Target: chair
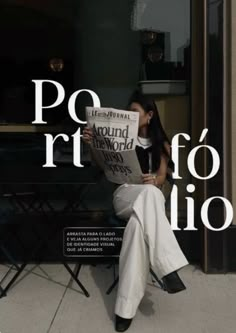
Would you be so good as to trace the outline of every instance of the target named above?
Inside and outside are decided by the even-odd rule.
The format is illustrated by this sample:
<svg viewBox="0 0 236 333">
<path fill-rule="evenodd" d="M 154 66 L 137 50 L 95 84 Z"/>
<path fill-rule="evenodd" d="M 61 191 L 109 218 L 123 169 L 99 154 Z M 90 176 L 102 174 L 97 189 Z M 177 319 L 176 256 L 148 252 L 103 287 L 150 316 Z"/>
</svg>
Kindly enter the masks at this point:
<svg viewBox="0 0 236 333">
<path fill-rule="evenodd" d="M 39 192 L 22 192 L 16 193 L 11 191 L 7 193 L 4 188 L 1 199 L 7 201 L 10 206 L 8 205 L 7 209 L 1 209 L 0 214 L 0 225 L 1 229 L 0 238 L 0 255 L 2 258 L 4 263 L 10 264 L 10 267 L 6 273 L 0 281 L 0 298 L 6 296 L 7 292 L 30 262 L 34 261 L 34 256 L 39 256 L 46 247 L 51 252 L 53 251 L 53 247 L 49 247 L 50 241 L 58 232 L 58 228 L 59 222 L 53 223 L 52 225 L 48 222 L 48 231 L 42 235 L 37 232 L 37 228 L 33 225 L 36 223 L 29 223 L 32 233 L 37 239 L 29 249 L 25 248 L 23 242 L 17 233 L 16 227 L 21 230 L 22 221 L 14 217 L 17 211 L 26 215 L 22 215 L 29 218 L 32 212 L 41 213 L 44 219 L 49 222 L 47 218 L 51 217 L 49 213 L 54 213 L 54 217 L 56 216 L 54 208 L 50 203 L 50 201 Z M 59 260 L 64 266 L 74 280 L 82 290 L 86 297 L 89 297 L 89 293 L 78 278 L 79 270 L 75 273 L 72 271 L 65 259 L 61 256 Z M 5 287 L 3 287 L 3 283 L 14 268 L 15 272 Z M 12 251 L 11 247 L 12 245 L 17 246 L 17 250 Z"/>
<path fill-rule="evenodd" d="M 10 238 L 11 240 L 14 236 L 14 241 L 21 247 L 23 246 L 22 245 L 16 234 L 14 234 L 12 226 L 8 224 L 8 220 L 10 219 L 11 211 L 3 209 L 1 209 L 0 216 L 0 225 L 1 229 L 0 236 L 1 234 L 0 241 L 0 254 L 2 258 L 3 262 L 6 262 L 10 264 L 10 267 L 0 281 L 0 298 L 7 295 L 6 294 L 7 291 L 15 281 L 19 275 L 20 275 L 24 268 L 23 264 L 20 265 L 16 262 L 18 261 L 12 253 L 11 248 L 10 250 L 8 246 Z M 17 271 L 4 288 L 2 286 L 3 283 L 7 278 L 10 273 L 13 269 Z M 10 237 L 5 237 L 8 235 Z"/>
<path fill-rule="evenodd" d="M 124 230 L 127 223 L 127 221 L 125 221 L 119 218 L 113 213 L 110 217 L 108 221 L 109 225 L 122 227 Z M 107 295 L 109 295 L 119 282 L 119 276 L 115 277 L 116 273 L 115 272 L 115 264 L 112 264 L 114 271 L 114 280 L 113 282 L 106 292 Z M 150 268 L 150 273 L 152 277 L 152 282 L 156 281 L 159 285 L 162 290 L 165 290 L 165 287 L 163 283 L 157 276 L 154 271 Z"/>
<path fill-rule="evenodd" d="M 170 205 L 170 197 L 172 188 L 174 184 L 174 181 L 172 177 L 171 173 L 168 173 L 166 178 L 167 180 L 167 184 L 169 185 L 167 189 L 165 189 L 166 194 L 165 192 L 166 204 L 165 202 L 166 209 L 169 209 Z M 124 228 L 124 230 L 127 223 L 128 222 L 118 218 L 115 214 L 115 212 L 113 212 L 108 221 L 109 225 L 116 226 L 120 226 Z M 161 289 L 165 291 L 166 289 L 164 284 L 158 277 L 154 271 L 150 268 L 150 273 L 152 277 L 152 282 L 156 281 L 159 285 Z M 118 283 L 119 279 L 118 275 L 114 280 L 113 282 L 106 292 L 106 294 L 110 294 L 115 287 Z M 162 190 L 164 191 L 164 189 L 162 186 Z M 114 269 L 115 269 L 115 265 L 113 265 Z M 114 271 L 114 277 L 115 275 L 115 270 Z"/>
</svg>

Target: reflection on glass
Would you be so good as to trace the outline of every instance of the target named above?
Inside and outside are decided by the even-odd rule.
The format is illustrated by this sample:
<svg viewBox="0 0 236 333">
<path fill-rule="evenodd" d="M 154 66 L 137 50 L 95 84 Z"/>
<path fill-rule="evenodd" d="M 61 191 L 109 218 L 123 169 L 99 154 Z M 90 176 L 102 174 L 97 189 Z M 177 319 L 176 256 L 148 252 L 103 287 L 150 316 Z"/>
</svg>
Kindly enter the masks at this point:
<svg viewBox="0 0 236 333">
<path fill-rule="evenodd" d="M 49 66 L 52 71 L 56 72 L 60 72 L 62 71 L 64 67 L 64 63 L 63 59 L 59 58 L 54 58 L 49 61 Z"/>
<path fill-rule="evenodd" d="M 150 45 L 154 43 L 156 41 L 157 37 L 157 32 L 151 31 L 143 31 L 142 36 L 142 43 L 146 45 Z"/>
</svg>

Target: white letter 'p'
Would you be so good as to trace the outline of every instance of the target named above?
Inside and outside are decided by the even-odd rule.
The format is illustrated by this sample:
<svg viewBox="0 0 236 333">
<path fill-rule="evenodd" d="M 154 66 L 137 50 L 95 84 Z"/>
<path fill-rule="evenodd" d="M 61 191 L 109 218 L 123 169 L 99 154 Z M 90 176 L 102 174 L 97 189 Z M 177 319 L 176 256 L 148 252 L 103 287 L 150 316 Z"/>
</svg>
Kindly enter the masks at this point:
<svg viewBox="0 0 236 333">
<path fill-rule="evenodd" d="M 34 124 L 47 124 L 47 122 L 43 121 L 42 116 L 42 110 L 56 107 L 61 104 L 64 99 L 65 95 L 65 92 L 63 86 L 59 83 L 55 81 L 49 80 L 33 80 L 31 81 L 35 83 L 35 120 L 31 123 Z M 56 100 L 53 104 L 48 106 L 44 106 L 42 105 L 43 101 L 43 83 L 45 82 L 50 83 L 54 85 L 57 89 L 58 95 Z"/>
</svg>

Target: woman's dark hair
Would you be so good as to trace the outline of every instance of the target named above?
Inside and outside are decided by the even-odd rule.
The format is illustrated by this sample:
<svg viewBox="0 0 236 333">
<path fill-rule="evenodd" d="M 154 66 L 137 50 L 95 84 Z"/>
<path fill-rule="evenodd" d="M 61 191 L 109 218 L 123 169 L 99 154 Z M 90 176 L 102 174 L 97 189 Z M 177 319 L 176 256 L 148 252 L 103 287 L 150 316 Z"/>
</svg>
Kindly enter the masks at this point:
<svg viewBox="0 0 236 333">
<path fill-rule="evenodd" d="M 164 154 L 170 158 L 170 155 L 165 146 L 165 142 L 171 144 L 162 126 L 159 115 L 157 107 L 154 101 L 148 96 L 142 94 L 137 90 L 131 96 L 128 104 L 129 106 L 133 103 L 137 103 L 141 105 L 145 112 L 153 111 L 153 115 L 150 121 L 148 128 L 148 134 L 151 139 L 152 143 L 152 162 L 153 170 L 151 171 L 156 171 L 160 166 L 161 155 Z M 168 165 L 173 170 L 173 163 L 171 158 Z"/>
</svg>

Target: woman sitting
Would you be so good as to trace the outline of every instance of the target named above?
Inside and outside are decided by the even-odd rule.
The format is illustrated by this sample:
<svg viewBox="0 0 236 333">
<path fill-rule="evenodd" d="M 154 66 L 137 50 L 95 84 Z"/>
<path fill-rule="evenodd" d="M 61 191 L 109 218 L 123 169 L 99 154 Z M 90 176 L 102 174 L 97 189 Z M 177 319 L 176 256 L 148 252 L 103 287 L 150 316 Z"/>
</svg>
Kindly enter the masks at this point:
<svg viewBox="0 0 236 333">
<path fill-rule="evenodd" d="M 119 186 L 115 191 L 113 195 L 113 204 L 117 216 L 128 221 L 124 233 L 121 251 L 119 261 L 119 283 L 115 308 L 116 320 L 116 331 L 121 332 L 127 330 L 130 325 L 145 292 L 150 266 L 160 279 L 162 279 L 168 293 L 176 293 L 186 288 L 176 272 L 181 268 L 189 263 L 180 248 L 165 213 L 165 199 L 163 194 L 161 188 L 165 181 L 168 169 L 172 164 L 170 157 L 170 143 L 161 124 L 157 108 L 154 102 L 147 97 L 135 92 L 131 98 L 129 104 L 129 110 L 139 113 L 138 145 L 136 147 L 137 156 L 143 173 L 142 178 L 142 184 L 124 184 Z M 92 137 L 92 130 L 86 127 L 83 133 L 84 142 L 91 143 Z"/>
</svg>

